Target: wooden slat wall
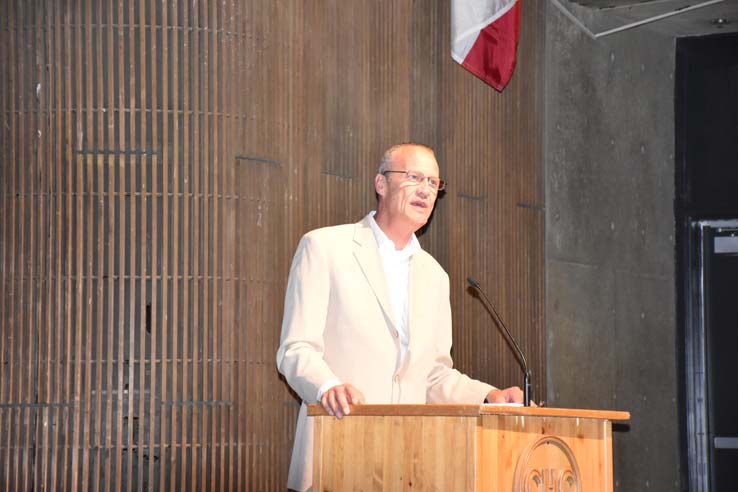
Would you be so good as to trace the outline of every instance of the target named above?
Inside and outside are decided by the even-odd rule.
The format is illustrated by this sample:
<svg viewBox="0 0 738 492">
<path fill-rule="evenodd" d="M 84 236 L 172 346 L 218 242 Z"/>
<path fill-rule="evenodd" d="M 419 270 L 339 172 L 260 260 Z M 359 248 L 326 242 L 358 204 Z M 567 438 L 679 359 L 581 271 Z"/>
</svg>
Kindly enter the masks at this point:
<svg viewBox="0 0 738 492">
<path fill-rule="evenodd" d="M 464 277 L 473 273 L 488 290 L 509 326 L 520 336 L 534 371 L 536 395 L 545 395 L 542 144 L 544 5 L 524 2 L 518 66 L 511 85 L 500 95 L 454 64 L 449 57 L 449 6 L 429 0 L 385 2 L 286 1 L 151 2 L 144 0 L 58 2 L 17 0 L 0 5 L 0 399 L 0 490 L 118 490 L 137 489 L 284 490 L 298 402 L 274 369 L 284 290 L 291 256 L 301 234 L 315 227 L 359 220 L 374 204 L 372 181 L 381 152 L 393 143 L 414 139 L 434 146 L 449 186 L 422 241 L 447 269 L 451 277 L 456 364 L 471 375 L 503 385 L 519 383 L 519 368 L 479 302 L 466 291 Z"/>
<path fill-rule="evenodd" d="M 446 165 L 446 174 L 452 186 L 439 212 L 439 230 L 429 230 L 444 236 L 435 252 L 447 269 L 451 278 L 451 293 L 454 316 L 455 364 L 464 371 L 499 385 L 522 385 L 522 376 L 512 352 L 480 303 L 466 288 L 465 278 L 471 274 L 482 284 L 508 327 L 517 337 L 527 357 L 533 376 L 533 394 L 539 400 L 545 399 L 546 357 L 544 307 L 544 199 L 542 158 L 544 57 L 544 40 L 545 2 L 522 2 L 521 36 L 515 75 L 503 94 L 498 94 L 461 71 L 452 63 L 442 63 L 440 78 L 445 86 L 440 96 L 440 113 L 442 129 L 440 162 Z"/>
</svg>

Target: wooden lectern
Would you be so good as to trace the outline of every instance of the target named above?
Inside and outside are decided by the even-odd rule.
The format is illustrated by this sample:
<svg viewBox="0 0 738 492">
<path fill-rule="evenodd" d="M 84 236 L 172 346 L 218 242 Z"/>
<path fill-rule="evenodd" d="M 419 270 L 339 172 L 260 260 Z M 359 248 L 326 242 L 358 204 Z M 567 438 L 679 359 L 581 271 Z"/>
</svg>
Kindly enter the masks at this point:
<svg viewBox="0 0 738 492">
<path fill-rule="evenodd" d="M 521 492 L 588 492 L 613 490 L 611 420 L 629 420 L 629 412 L 481 405 L 361 405 L 352 407 L 351 415 L 339 420 L 326 414 L 320 405 L 310 405 L 307 414 L 315 419 L 313 491 L 384 491 L 407 490 Z"/>
</svg>

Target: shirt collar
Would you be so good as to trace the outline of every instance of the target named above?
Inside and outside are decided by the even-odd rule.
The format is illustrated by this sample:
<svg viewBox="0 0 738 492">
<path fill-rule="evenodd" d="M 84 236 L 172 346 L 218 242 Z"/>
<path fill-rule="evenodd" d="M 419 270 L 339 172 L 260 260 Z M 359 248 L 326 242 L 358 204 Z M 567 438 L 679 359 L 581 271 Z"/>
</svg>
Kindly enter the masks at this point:
<svg viewBox="0 0 738 492">
<path fill-rule="evenodd" d="M 397 251 L 395 243 L 390 239 L 386 235 L 376 222 L 374 218 L 376 211 L 371 211 L 369 214 L 369 224 L 375 236 L 380 250 L 394 253 L 403 258 L 409 258 L 422 249 L 420 244 L 415 234 L 413 233 L 410 240 L 402 250 Z"/>
</svg>

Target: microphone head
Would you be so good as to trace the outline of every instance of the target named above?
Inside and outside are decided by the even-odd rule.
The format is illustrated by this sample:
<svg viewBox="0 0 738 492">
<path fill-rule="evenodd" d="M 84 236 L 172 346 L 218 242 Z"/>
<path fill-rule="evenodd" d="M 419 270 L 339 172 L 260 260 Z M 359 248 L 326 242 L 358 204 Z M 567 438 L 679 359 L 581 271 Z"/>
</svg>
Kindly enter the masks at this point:
<svg viewBox="0 0 738 492">
<path fill-rule="evenodd" d="M 468 284 L 474 288 L 479 288 L 479 284 L 478 283 L 473 277 L 469 276 L 468 275 L 467 280 Z"/>
</svg>

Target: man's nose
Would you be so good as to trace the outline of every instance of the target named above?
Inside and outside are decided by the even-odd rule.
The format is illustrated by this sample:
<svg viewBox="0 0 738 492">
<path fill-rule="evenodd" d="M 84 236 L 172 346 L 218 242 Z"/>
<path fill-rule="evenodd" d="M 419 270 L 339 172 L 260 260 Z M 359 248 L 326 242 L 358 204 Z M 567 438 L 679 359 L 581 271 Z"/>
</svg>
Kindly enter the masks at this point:
<svg viewBox="0 0 738 492">
<path fill-rule="evenodd" d="M 428 193 L 433 189 L 430 184 L 430 182 L 428 178 L 424 178 L 421 182 L 419 187 L 424 193 Z"/>
</svg>

